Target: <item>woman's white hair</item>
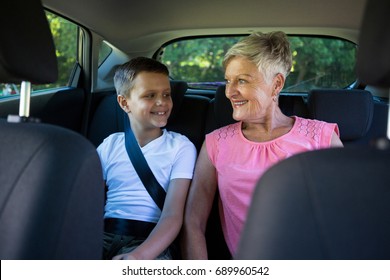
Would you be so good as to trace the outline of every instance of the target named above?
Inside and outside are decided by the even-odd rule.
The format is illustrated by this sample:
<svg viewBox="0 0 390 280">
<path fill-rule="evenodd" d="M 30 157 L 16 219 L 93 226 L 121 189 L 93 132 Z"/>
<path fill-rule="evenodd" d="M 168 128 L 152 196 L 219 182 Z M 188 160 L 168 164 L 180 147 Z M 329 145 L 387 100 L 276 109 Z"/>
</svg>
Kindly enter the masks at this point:
<svg viewBox="0 0 390 280">
<path fill-rule="evenodd" d="M 263 74 L 266 81 L 270 82 L 274 76 L 280 73 L 286 78 L 290 73 L 292 65 L 292 56 L 288 39 L 285 33 L 280 31 L 273 32 L 267 33 L 256 32 L 242 39 L 228 50 L 224 58 L 223 65 L 225 69 L 232 58 L 239 56 L 247 59 L 256 65 L 261 73 Z"/>
</svg>

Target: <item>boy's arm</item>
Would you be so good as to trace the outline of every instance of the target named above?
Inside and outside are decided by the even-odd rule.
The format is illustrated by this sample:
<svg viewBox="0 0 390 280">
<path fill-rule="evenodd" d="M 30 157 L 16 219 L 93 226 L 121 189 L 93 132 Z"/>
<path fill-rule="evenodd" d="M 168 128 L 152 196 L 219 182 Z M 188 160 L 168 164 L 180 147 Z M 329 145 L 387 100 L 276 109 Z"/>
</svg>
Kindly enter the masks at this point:
<svg viewBox="0 0 390 280">
<path fill-rule="evenodd" d="M 156 226 L 145 241 L 133 251 L 127 254 L 117 255 L 112 259 L 146 259 L 150 260 L 154 259 L 164 251 L 175 239 L 180 231 L 182 225 L 184 208 L 186 197 L 191 179 L 172 179 L 170 183 L 165 201 L 164 207 L 160 218 Z"/>
<path fill-rule="evenodd" d="M 209 158 L 207 152 L 206 146 L 204 143 L 203 145 L 196 164 L 194 177 L 192 181 L 186 205 L 185 212 L 181 246 L 183 259 L 208 259 L 205 233 L 208 219 L 212 206 L 217 187 L 216 171 Z"/>
</svg>

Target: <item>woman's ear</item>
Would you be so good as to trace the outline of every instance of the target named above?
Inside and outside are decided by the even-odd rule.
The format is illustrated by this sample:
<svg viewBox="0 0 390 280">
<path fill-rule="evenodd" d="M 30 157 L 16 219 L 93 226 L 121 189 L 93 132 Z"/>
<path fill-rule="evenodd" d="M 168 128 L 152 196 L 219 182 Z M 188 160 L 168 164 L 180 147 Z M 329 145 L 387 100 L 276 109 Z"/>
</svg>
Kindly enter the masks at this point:
<svg viewBox="0 0 390 280">
<path fill-rule="evenodd" d="M 284 76 L 280 73 L 279 73 L 275 76 L 274 81 L 274 91 L 276 91 L 278 93 L 282 90 L 284 86 L 285 80 Z"/>
<path fill-rule="evenodd" d="M 117 97 L 117 101 L 120 107 L 127 113 L 129 113 L 130 112 L 127 102 L 126 98 L 122 95 L 118 95 Z"/>
</svg>

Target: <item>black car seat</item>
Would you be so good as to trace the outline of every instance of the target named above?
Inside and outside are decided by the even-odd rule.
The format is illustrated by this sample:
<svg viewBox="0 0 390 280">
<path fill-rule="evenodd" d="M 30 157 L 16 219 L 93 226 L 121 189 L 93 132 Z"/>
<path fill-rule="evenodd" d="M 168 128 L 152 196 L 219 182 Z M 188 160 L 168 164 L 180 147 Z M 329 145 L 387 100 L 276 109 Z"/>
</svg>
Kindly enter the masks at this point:
<svg viewBox="0 0 390 280">
<path fill-rule="evenodd" d="M 331 259 L 335 260 L 348 259 L 371 260 L 390 259 L 390 171 L 390 152 L 388 146 L 388 139 L 383 139 L 374 147 L 354 147 L 338 148 L 307 152 L 290 157 L 269 169 L 259 181 L 256 187 L 246 223 L 242 235 L 236 259 L 298 259 L 302 260 L 321 259 Z M 358 54 L 358 75 L 362 82 L 373 86 L 390 87 L 390 22 L 388 18 L 390 11 L 390 1 L 368 0 L 360 35 L 360 46 Z"/>
<path fill-rule="evenodd" d="M 9 118 L 12 122 L 0 120 L 0 259 L 100 259 L 102 255 L 104 187 L 100 162 L 94 146 L 86 139 L 73 131 L 53 125 L 39 123 L 29 116 L 28 102 L 26 102 L 18 116 Z M 54 82 L 57 78 L 57 65 L 54 46 L 49 26 L 40 0 L 5 0 L 0 4 L 7 7 L 7 12 L 0 17 L 0 36 L 2 40 L 0 47 L 0 83 L 23 83 L 24 89 L 21 94 L 21 99 L 28 99 L 29 83 L 41 84 Z"/>
</svg>

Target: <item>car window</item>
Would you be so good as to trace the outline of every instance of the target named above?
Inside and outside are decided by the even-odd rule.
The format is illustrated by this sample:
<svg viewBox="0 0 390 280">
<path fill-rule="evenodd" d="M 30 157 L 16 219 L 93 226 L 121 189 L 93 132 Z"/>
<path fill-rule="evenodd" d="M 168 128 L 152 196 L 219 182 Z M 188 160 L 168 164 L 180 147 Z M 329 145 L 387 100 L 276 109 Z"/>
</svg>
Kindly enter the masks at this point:
<svg viewBox="0 0 390 280">
<path fill-rule="evenodd" d="M 112 51 L 112 49 L 107 42 L 103 41 L 100 46 L 99 50 L 98 59 L 98 66 L 100 66 L 107 58 L 111 53 Z"/>
<path fill-rule="evenodd" d="M 32 85 L 32 93 L 46 89 L 50 89 L 68 86 L 70 81 L 69 80 L 73 70 L 77 62 L 77 54 L 78 34 L 79 30 L 77 25 L 65 19 L 50 12 L 45 12 L 51 29 L 56 50 L 58 65 L 58 80 L 54 83 L 42 85 Z M 20 90 L 20 84 L 4 84 L 0 83 L 0 98 L 19 95 Z"/>
<path fill-rule="evenodd" d="M 293 65 L 289 76 L 286 81 L 283 92 L 307 92 L 312 89 L 319 88 L 344 88 L 349 86 L 356 80 L 355 65 L 357 50 L 357 46 L 352 42 L 337 38 L 329 37 L 297 36 L 289 36 L 292 50 L 293 60 Z M 222 63 L 224 55 L 229 48 L 241 38 L 240 36 L 229 37 L 190 38 L 172 42 L 166 45 L 160 50 L 158 59 L 168 66 L 171 75 L 173 79 L 188 81 L 190 88 L 205 89 L 212 89 L 224 83 L 224 71 L 222 67 Z"/>
</svg>

